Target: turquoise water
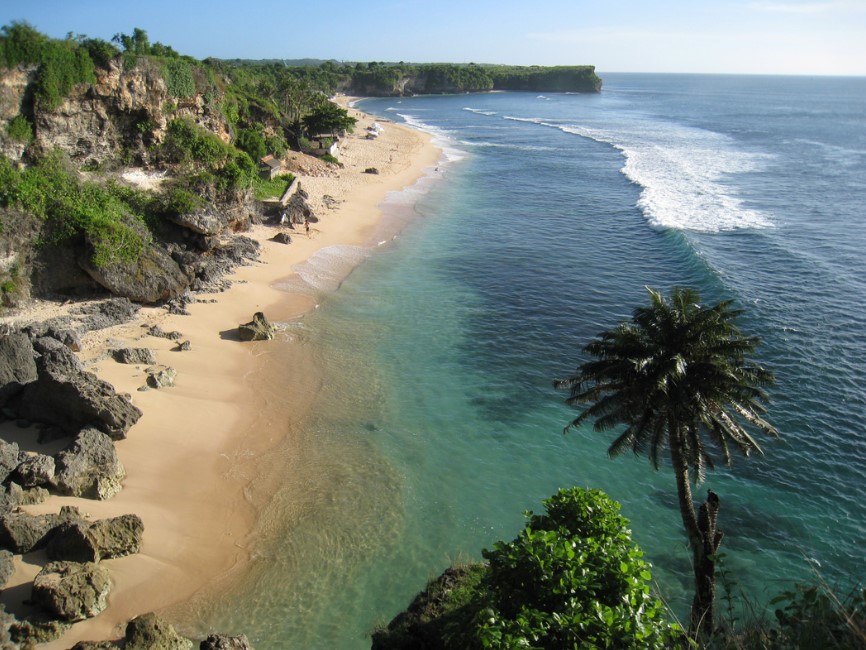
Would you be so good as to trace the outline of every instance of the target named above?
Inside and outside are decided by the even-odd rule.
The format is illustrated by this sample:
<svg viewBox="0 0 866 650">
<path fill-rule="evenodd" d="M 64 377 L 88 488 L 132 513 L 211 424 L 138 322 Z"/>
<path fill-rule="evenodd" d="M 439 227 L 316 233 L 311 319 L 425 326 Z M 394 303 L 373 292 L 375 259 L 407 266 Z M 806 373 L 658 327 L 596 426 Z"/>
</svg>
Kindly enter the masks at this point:
<svg viewBox="0 0 866 650">
<path fill-rule="evenodd" d="M 671 474 L 652 471 L 646 458 L 606 458 L 607 438 L 588 429 L 561 435 L 573 415 L 551 383 L 581 363 L 581 346 L 646 301 L 644 286 L 693 285 L 708 301 L 731 297 L 748 312 L 742 327 L 764 338 L 759 359 L 778 374 L 770 416 L 783 438 L 765 443 L 765 457 L 735 460 L 733 472 L 720 467 L 704 484 L 721 495 L 726 567 L 749 596 L 762 602 L 816 568 L 831 582 L 860 575 L 866 519 L 863 422 L 866 417 L 866 278 L 866 80 L 642 75 L 607 75 L 601 96 L 504 94 L 366 100 L 360 108 L 435 132 L 447 155 L 430 190 L 389 208 L 400 213 L 413 203 L 416 216 L 395 241 L 376 249 L 295 332 L 324 368 L 314 417 L 291 436 L 304 453 L 286 460 L 286 485 L 268 505 L 259 534 L 258 571 L 241 590 L 202 609 L 202 622 L 247 632 L 256 648 L 364 648 L 370 628 L 393 617 L 430 578 L 452 562 L 480 558 L 480 549 L 516 535 L 524 512 L 564 485 L 599 486 L 619 501 L 651 563 L 661 593 L 681 615 L 691 597 L 688 561 Z M 334 249 L 301 273 L 313 287 L 326 288 L 329 267 L 364 252 Z"/>
</svg>

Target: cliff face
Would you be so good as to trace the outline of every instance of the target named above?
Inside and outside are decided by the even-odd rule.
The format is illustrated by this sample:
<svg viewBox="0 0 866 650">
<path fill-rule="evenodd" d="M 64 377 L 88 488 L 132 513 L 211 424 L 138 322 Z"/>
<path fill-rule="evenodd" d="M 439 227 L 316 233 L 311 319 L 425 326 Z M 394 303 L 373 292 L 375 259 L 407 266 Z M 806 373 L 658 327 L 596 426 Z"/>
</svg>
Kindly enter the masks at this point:
<svg viewBox="0 0 866 650">
<path fill-rule="evenodd" d="M 35 68 L 0 71 L 0 120 L 7 123 L 19 113 L 31 118 L 34 128 L 34 144 L 38 150 L 47 151 L 58 148 L 66 152 L 75 163 L 97 165 L 116 158 L 125 151 L 138 157 L 141 162 L 147 163 L 147 147 L 162 140 L 169 121 L 177 117 L 188 117 L 215 133 L 227 143 L 230 139 L 229 127 L 219 111 L 212 109 L 201 95 L 184 98 L 171 98 L 158 66 L 148 59 L 142 58 L 130 70 L 125 70 L 121 58 L 115 58 L 106 69 L 96 69 L 97 83 L 77 85 L 55 110 L 41 110 L 31 99 Z M 6 142 L 3 153 L 13 159 L 20 159 L 24 148 L 21 144 Z"/>
</svg>

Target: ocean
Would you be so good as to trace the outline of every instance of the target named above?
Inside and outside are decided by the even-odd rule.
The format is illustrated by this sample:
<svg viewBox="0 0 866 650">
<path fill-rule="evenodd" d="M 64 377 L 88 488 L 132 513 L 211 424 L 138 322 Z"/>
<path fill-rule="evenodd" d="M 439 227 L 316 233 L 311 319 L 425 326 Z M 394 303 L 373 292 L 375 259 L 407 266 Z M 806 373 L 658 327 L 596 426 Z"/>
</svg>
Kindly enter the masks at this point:
<svg viewBox="0 0 866 650">
<path fill-rule="evenodd" d="M 763 440 L 764 456 L 735 457 L 732 469 L 719 466 L 695 492 L 710 488 L 720 496 L 725 580 L 759 607 L 796 582 L 821 578 L 842 589 L 863 577 L 862 549 L 866 528 L 866 78 L 604 74 L 604 91 L 599 95 L 504 93 L 363 100 L 359 109 L 432 132 L 443 149 L 443 161 L 426 179 L 385 203 L 387 217 L 407 223 L 396 238 L 370 250 L 328 249 L 297 271 L 321 306 L 287 330 L 323 367 L 311 418 L 292 431 L 283 486 L 263 508 L 252 575 L 230 593 L 194 605 L 199 626 L 246 633 L 256 648 L 367 648 L 372 627 L 385 623 L 448 564 L 479 559 L 483 548 L 517 535 L 526 510 L 541 511 L 541 501 L 563 486 L 602 488 L 620 503 L 649 562 L 658 588 L 676 616 L 685 618 L 692 591 L 689 561 L 671 472 L 629 455 L 610 460 L 605 452 L 612 437 L 586 427 L 563 436 L 562 429 L 576 414 L 551 384 L 583 362 L 582 346 L 648 301 L 645 287 L 691 286 L 708 302 L 730 298 L 745 311 L 740 328 L 763 339 L 756 358 L 777 375 L 768 416 L 782 437 Z M 344 281 L 340 269 L 363 260 Z"/>
</svg>

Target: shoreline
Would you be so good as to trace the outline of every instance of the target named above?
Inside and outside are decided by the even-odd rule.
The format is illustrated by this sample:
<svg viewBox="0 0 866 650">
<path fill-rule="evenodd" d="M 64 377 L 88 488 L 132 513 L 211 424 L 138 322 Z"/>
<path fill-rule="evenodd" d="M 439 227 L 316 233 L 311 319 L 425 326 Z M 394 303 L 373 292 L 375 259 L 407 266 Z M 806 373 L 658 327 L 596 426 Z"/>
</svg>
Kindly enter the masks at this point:
<svg viewBox="0 0 866 650">
<path fill-rule="evenodd" d="M 260 505 L 267 499 L 268 476 L 259 474 L 267 465 L 267 451 L 287 443 L 292 422 L 300 422 L 309 414 L 319 379 L 311 354 L 301 352 L 302 363 L 283 374 L 280 387 L 262 385 L 276 373 L 266 369 L 268 348 L 294 342 L 290 328 L 284 328 L 274 341 L 239 343 L 233 335 L 235 328 L 261 310 L 275 324 L 294 322 L 316 306 L 315 294 L 288 291 L 285 280 L 296 276 L 295 268 L 329 247 L 351 246 L 374 250 L 383 229 L 381 207 L 391 193 L 407 190 L 431 173 L 442 155 L 428 134 L 390 121 L 376 140 L 365 140 L 366 127 L 375 120 L 350 104 L 350 115 L 361 118 L 337 155 L 345 166 L 334 175 L 311 177 L 296 173 L 319 221 L 312 224 L 310 237 L 296 229 L 288 246 L 267 240 L 280 228 L 260 225 L 246 234 L 262 244 L 259 262 L 238 268 L 229 276 L 234 285 L 224 294 L 198 295 L 200 302 L 189 305 L 190 316 L 171 315 L 163 308 L 143 307 L 134 322 L 86 335 L 82 358 L 90 370 L 130 396 L 145 415 L 115 447 L 127 473 L 122 492 L 107 502 L 54 496 L 42 504 L 24 508 L 32 514 L 55 512 L 63 505 L 75 505 L 95 519 L 135 513 L 144 519 L 145 531 L 141 554 L 103 562 L 111 572 L 113 586 L 107 610 L 94 618 L 78 623 L 58 640 L 41 647 L 66 648 L 80 640 L 102 640 L 121 637 L 126 621 L 145 612 L 169 610 L 214 591 L 223 591 L 245 574 L 255 549 L 251 545 Z M 178 370 L 175 387 L 138 392 L 145 379 L 143 367 L 123 365 L 107 359 L 88 364 L 106 349 L 126 345 L 154 349 L 158 362 Z M 2 599 L 10 610 L 16 612 L 44 558 L 38 552 L 15 560 L 15 570 Z M 143 323 L 181 332 L 193 345 L 188 352 L 172 352 L 173 341 L 146 336 Z M 379 174 L 363 173 L 367 167 L 377 167 Z M 352 98 L 340 97 L 344 108 Z M 0 438 L 12 428 L 5 425 Z"/>
</svg>

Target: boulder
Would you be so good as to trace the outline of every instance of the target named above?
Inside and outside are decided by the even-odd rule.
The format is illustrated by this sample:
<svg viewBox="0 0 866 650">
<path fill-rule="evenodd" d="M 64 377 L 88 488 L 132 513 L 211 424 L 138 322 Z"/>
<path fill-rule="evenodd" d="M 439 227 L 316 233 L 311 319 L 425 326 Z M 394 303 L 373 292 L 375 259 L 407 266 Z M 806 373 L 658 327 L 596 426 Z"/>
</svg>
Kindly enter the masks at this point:
<svg viewBox="0 0 866 650">
<path fill-rule="evenodd" d="M 269 340 L 274 338 L 274 327 L 269 322 L 262 312 L 256 312 L 251 322 L 239 325 L 238 329 L 239 337 L 243 341 Z"/>
<path fill-rule="evenodd" d="M 59 494 L 105 500 L 111 498 L 122 489 L 121 482 L 125 476 L 125 471 L 117 456 L 113 441 L 105 434 L 91 426 L 82 430 L 77 437 L 70 445 L 55 456 L 55 470 L 54 485 Z"/>
<path fill-rule="evenodd" d="M 17 505 L 23 506 L 40 504 L 47 500 L 49 494 L 48 490 L 40 486 L 28 488 L 26 489 L 14 482 L 10 482 L 7 488 L 7 492 Z"/>
<path fill-rule="evenodd" d="M 96 563 L 50 562 L 34 578 L 31 595 L 31 599 L 35 604 L 61 620 L 72 621 L 80 621 L 97 615 L 106 608 L 111 584 L 108 569 Z"/>
<path fill-rule="evenodd" d="M 158 389 L 161 388 L 174 386 L 177 372 L 174 368 L 168 367 L 163 367 L 161 368 L 149 368 L 147 371 L 147 384 L 149 387 Z"/>
<path fill-rule="evenodd" d="M 24 385 L 37 380 L 37 369 L 34 357 L 34 351 L 29 337 L 23 331 L 0 336 L 0 407 L 4 406 L 9 398 L 21 391 Z"/>
<path fill-rule="evenodd" d="M 0 517 L 0 548 L 5 548 L 17 554 L 22 554 L 43 547 L 47 544 L 54 529 L 64 523 L 83 519 L 77 507 L 69 506 L 63 506 L 58 514 L 31 515 L 23 512 L 10 512 Z"/>
<path fill-rule="evenodd" d="M 182 342 L 178 342 L 178 343 L 174 349 L 173 347 L 173 351 L 189 351 L 191 348 L 191 342 L 188 340 Z"/>
<path fill-rule="evenodd" d="M 4 482 L 7 478 L 17 467 L 19 463 L 19 448 L 17 443 L 8 443 L 0 439 L 0 482 Z"/>
<path fill-rule="evenodd" d="M 111 354 L 116 362 L 126 364 L 143 364 L 148 365 L 156 363 L 156 358 L 153 350 L 146 348 L 123 348 L 112 350 Z"/>
<path fill-rule="evenodd" d="M 70 650 L 118 650 L 122 647 L 114 642 L 110 641 L 81 641 L 73 645 Z"/>
<path fill-rule="evenodd" d="M 171 299 L 184 292 L 189 282 L 187 277 L 166 250 L 156 245 L 147 245 L 136 259 L 128 261 L 116 261 L 101 267 L 94 266 L 88 256 L 79 259 L 79 265 L 98 283 L 116 295 L 125 297 L 134 302 L 148 304 Z"/>
<path fill-rule="evenodd" d="M 172 625 L 158 617 L 153 613 L 146 613 L 131 620 L 127 625 L 124 643 L 125 650 L 192 650 L 194 642 L 178 635 Z"/>
<path fill-rule="evenodd" d="M 16 620 L 9 625 L 9 631 L 10 639 L 18 645 L 12 647 L 28 648 L 34 648 L 39 644 L 47 643 L 57 640 L 71 627 L 71 623 L 52 619 L 45 616 L 35 616 L 31 615 L 25 620 Z"/>
<path fill-rule="evenodd" d="M 202 641 L 199 647 L 202 650 L 254 650 L 245 634 L 235 637 L 218 634 L 212 634 Z"/>
<path fill-rule="evenodd" d="M 53 479 L 55 472 L 55 461 L 53 457 L 42 454 L 24 454 L 12 476 L 14 481 L 24 488 L 29 488 L 49 484 Z"/>
<path fill-rule="evenodd" d="M 0 550 L 0 590 L 4 587 L 14 572 L 13 555 L 9 550 Z"/>
<path fill-rule="evenodd" d="M 21 396 L 19 407 L 19 415 L 24 418 L 56 424 L 66 431 L 74 433 L 86 426 L 94 426 L 116 439 L 124 439 L 129 428 L 140 418 L 142 412 L 125 397 L 118 394 L 110 384 L 97 378 L 94 374 L 84 370 L 74 353 L 54 339 L 42 338 L 34 341 L 34 346 L 41 355 L 37 361 L 38 379 L 26 386 Z"/>
<path fill-rule="evenodd" d="M 170 214 L 169 219 L 179 225 L 198 234 L 210 237 L 217 235 L 223 231 L 234 218 L 233 216 L 227 213 L 216 214 L 212 210 L 212 206 L 208 206 L 210 207 L 197 210 L 191 213 L 181 214 Z"/>
<path fill-rule="evenodd" d="M 292 240 L 290 235 L 284 232 L 280 232 L 275 235 L 270 240 L 275 242 L 285 244 L 290 244 Z"/>
<path fill-rule="evenodd" d="M 47 335 L 59 341 L 71 350 L 75 352 L 80 352 L 82 349 L 82 342 L 80 336 L 76 330 L 69 328 L 56 329 L 50 328 L 47 333 Z"/>
<path fill-rule="evenodd" d="M 84 521 L 69 522 L 58 527 L 52 535 L 46 549 L 49 559 L 82 562 L 94 562 L 134 554 L 140 551 L 144 527 L 142 520 L 136 515 L 130 514 L 89 523 Z"/>
</svg>

